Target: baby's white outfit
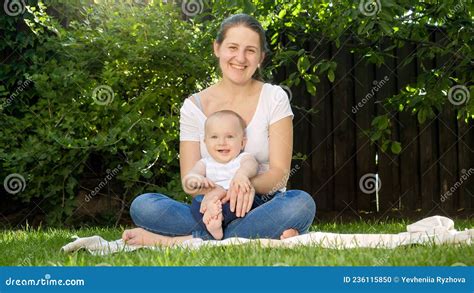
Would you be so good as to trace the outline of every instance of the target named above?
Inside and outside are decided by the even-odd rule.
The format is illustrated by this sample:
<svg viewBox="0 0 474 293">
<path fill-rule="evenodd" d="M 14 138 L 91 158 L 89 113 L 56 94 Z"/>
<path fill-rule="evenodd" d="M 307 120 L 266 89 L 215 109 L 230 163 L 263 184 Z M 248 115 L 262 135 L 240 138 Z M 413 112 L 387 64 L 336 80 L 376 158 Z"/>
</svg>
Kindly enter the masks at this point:
<svg viewBox="0 0 474 293">
<path fill-rule="evenodd" d="M 228 190 L 232 179 L 239 168 L 240 168 L 241 160 L 243 157 L 251 154 L 246 152 L 241 152 L 237 157 L 230 161 L 226 163 L 220 163 L 214 160 L 211 156 L 204 158 L 200 160 L 205 164 L 206 168 L 206 177 L 212 181 L 216 184 L 222 186 L 224 189 Z"/>
</svg>

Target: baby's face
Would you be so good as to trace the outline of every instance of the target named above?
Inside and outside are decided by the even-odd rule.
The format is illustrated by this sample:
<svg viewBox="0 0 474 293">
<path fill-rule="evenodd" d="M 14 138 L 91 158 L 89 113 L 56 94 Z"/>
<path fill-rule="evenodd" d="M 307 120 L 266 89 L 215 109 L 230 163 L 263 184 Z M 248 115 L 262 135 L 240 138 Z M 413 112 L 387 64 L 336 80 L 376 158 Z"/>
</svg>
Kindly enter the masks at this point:
<svg viewBox="0 0 474 293">
<path fill-rule="evenodd" d="M 216 117 L 212 117 L 208 122 L 206 126 L 205 143 L 209 153 L 218 163 L 226 163 L 237 157 L 244 148 L 246 140 L 244 136 L 244 132 L 239 123 L 238 118 L 227 115 L 226 116 Z"/>
</svg>

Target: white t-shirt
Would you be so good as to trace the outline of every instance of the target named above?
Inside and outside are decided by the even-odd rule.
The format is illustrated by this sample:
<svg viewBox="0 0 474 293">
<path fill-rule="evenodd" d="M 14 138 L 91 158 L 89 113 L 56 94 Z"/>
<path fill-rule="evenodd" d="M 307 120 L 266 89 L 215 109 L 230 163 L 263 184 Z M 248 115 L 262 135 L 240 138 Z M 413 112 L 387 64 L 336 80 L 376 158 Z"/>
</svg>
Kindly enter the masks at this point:
<svg viewBox="0 0 474 293">
<path fill-rule="evenodd" d="M 284 90 L 279 86 L 265 83 L 262 88 L 255 113 L 251 120 L 246 127 L 247 141 L 244 151 L 253 155 L 259 164 L 258 174 L 265 172 L 269 169 L 269 126 L 285 117 L 293 116 L 288 96 Z M 210 156 L 206 148 L 204 141 L 204 125 L 207 118 L 199 107 L 189 98 L 187 98 L 180 110 L 180 141 L 200 141 L 200 150 L 202 158 L 209 158 Z"/>
<path fill-rule="evenodd" d="M 206 177 L 211 180 L 218 185 L 222 186 L 224 189 L 229 190 L 230 182 L 239 168 L 240 169 L 241 159 L 245 156 L 250 154 L 242 151 L 237 157 L 230 161 L 226 163 L 220 163 L 216 161 L 211 156 L 207 158 L 202 158 L 201 161 L 205 164 L 206 168 Z"/>
</svg>

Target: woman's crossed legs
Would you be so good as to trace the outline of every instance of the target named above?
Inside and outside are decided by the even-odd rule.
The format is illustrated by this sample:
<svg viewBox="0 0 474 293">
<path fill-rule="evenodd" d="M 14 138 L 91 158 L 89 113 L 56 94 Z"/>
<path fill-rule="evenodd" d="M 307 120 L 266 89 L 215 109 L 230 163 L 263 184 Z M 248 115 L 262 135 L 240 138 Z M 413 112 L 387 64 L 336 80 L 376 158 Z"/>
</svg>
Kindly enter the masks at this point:
<svg viewBox="0 0 474 293">
<path fill-rule="evenodd" d="M 205 240 L 214 239 L 194 218 L 189 205 L 174 200 L 164 195 L 156 193 L 148 193 L 139 196 L 132 202 L 130 213 L 133 221 L 139 228 L 132 229 L 124 231 L 123 238 L 128 244 L 135 245 L 139 244 L 146 245 L 171 245 L 192 238 L 201 238 Z M 289 190 L 285 192 L 279 192 L 270 200 L 266 202 L 259 196 L 255 196 L 255 207 L 245 217 L 234 220 L 227 226 L 224 232 L 224 238 L 234 237 L 283 239 L 307 232 L 314 218 L 316 206 L 314 201 L 308 193 L 300 190 Z"/>
</svg>

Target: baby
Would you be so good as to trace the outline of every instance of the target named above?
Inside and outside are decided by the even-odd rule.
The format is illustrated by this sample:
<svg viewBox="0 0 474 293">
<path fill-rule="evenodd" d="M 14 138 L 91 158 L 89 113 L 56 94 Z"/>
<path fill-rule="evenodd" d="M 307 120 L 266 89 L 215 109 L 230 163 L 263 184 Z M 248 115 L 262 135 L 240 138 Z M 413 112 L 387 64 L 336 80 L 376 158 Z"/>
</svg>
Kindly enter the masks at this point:
<svg viewBox="0 0 474 293">
<path fill-rule="evenodd" d="M 199 160 L 192 169 L 183 179 L 183 185 L 186 191 L 193 188 L 206 188 L 215 187 L 216 184 L 227 190 L 232 186 L 247 192 L 251 191 L 252 186 L 249 179 L 257 174 L 258 164 L 253 155 L 243 152 L 246 143 L 245 122 L 237 113 L 229 110 L 223 110 L 214 113 L 208 117 L 205 123 L 205 133 L 204 142 L 210 157 Z M 202 196 L 195 196 L 191 206 L 191 211 L 194 217 L 214 238 L 219 240 L 223 238 L 223 228 L 229 223 L 238 217 L 230 211 L 229 202 L 223 205 L 219 199 L 212 202 L 208 202 L 205 206 L 201 206 Z M 203 215 L 200 211 L 204 211 Z"/>
</svg>

